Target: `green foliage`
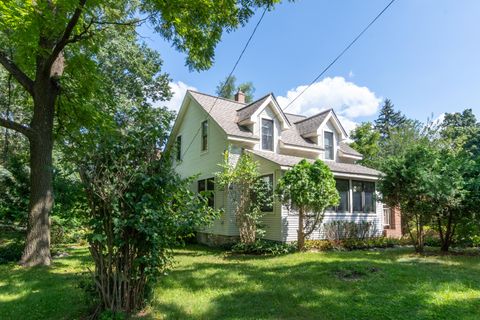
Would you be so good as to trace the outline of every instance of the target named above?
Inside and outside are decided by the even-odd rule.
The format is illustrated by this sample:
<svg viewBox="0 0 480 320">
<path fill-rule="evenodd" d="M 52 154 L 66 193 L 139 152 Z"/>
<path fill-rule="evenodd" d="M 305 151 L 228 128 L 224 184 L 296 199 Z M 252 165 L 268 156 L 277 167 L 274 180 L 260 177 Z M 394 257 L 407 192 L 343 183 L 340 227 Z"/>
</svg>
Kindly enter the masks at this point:
<svg viewBox="0 0 480 320">
<path fill-rule="evenodd" d="M 283 243 L 274 241 L 259 239 L 252 243 L 245 243 L 239 242 L 232 246 L 231 251 L 234 253 L 248 254 L 263 255 L 278 255 L 291 253 L 297 250 L 295 244 Z"/>
<path fill-rule="evenodd" d="M 284 176 L 279 180 L 276 192 L 281 202 L 288 207 L 297 211 L 299 216 L 298 245 L 299 250 L 303 250 L 303 246 L 305 237 L 311 234 L 321 223 L 323 219 L 325 209 L 338 204 L 340 199 L 332 172 L 321 160 L 316 160 L 313 164 L 304 159 L 290 169 L 285 172 Z"/>
<path fill-rule="evenodd" d="M 373 237 L 377 237 L 378 231 L 374 222 L 365 221 L 357 222 L 341 220 L 334 220 L 322 225 L 326 240 L 337 241 L 344 239 L 365 240 Z"/>
<path fill-rule="evenodd" d="M 224 78 L 226 79 L 220 82 L 216 88 L 216 94 L 221 97 L 229 99 L 234 99 L 234 95 L 239 91 L 242 91 L 245 95 L 245 102 L 248 103 L 253 101 L 255 89 L 252 82 L 246 82 L 242 83 L 237 86 L 236 83 L 236 77 L 232 75 L 232 76 Z"/>
<path fill-rule="evenodd" d="M 27 221 L 28 203 L 29 191 L 28 187 L 29 171 L 28 165 L 26 159 L 20 154 L 13 154 L 4 165 L 0 164 L 0 186 L 3 190 L 0 194 L 0 222 L 6 224 L 18 224 L 26 227 Z"/>
<path fill-rule="evenodd" d="M 306 240 L 305 245 L 306 250 L 313 250 L 324 251 L 337 250 L 341 251 L 346 250 L 358 250 L 378 248 L 391 248 L 397 246 L 401 246 L 410 245 L 411 243 L 410 239 L 402 239 L 383 237 L 376 237 L 361 239 L 355 238 L 343 239 L 335 241 L 331 240 Z M 427 240 L 425 242 L 427 245 Z"/>
<path fill-rule="evenodd" d="M 399 111 L 394 111 L 394 106 L 390 99 L 385 99 L 384 103 L 380 110 L 379 116 L 375 121 L 375 129 L 380 135 L 381 139 L 388 139 L 393 130 L 402 126 L 407 120 L 405 116 Z"/>
<path fill-rule="evenodd" d="M 363 155 L 363 159 L 358 162 L 368 167 L 378 167 L 378 156 L 380 152 L 380 133 L 376 130 L 374 128 L 371 122 L 365 122 L 360 125 L 353 130 L 350 137 L 353 141 L 350 146 Z"/>
<path fill-rule="evenodd" d="M 261 211 L 264 206 L 273 206 L 273 191 L 270 185 L 260 178 L 258 170 L 258 163 L 255 161 L 250 153 L 245 153 L 241 154 L 237 162 L 233 162 L 228 151 L 224 153 L 224 161 L 220 166 L 224 169 L 216 175 L 217 182 L 221 187 L 225 188 L 228 195 L 235 205 L 235 214 L 237 223 L 239 230 L 241 243 L 250 244 L 254 243 L 257 236 L 261 237 L 264 233 L 261 223 L 261 219 L 265 213 Z"/>
<path fill-rule="evenodd" d="M 86 191 L 89 205 L 88 224 L 91 232 L 88 236 L 91 252 L 96 266 L 94 275 L 102 308 L 117 313 L 133 311 L 144 305 L 149 289 L 170 265 L 172 248 L 182 242 L 178 235 L 190 235 L 196 227 L 205 225 L 215 216 L 215 212 L 209 209 L 205 200 L 196 196 L 189 188 L 191 181 L 182 179 L 175 173 L 168 155 L 160 157 L 159 148 L 164 145 L 169 133 L 173 114 L 165 109 L 141 106 L 137 108 L 123 110 L 115 115 L 117 129 L 105 131 L 84 131 L 72 140 L 72 145 L 68 146 L 71 159 L 77 166 Z"/>
</svg>

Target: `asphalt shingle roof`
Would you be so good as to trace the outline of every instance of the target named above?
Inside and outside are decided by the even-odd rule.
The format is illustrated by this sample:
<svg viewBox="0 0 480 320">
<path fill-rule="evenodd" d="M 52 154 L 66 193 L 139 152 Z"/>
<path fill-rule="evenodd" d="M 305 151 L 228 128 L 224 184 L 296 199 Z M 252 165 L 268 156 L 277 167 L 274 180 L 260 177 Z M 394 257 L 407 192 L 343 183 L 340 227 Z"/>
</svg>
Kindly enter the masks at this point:
<svg viewBox="0 0 480 320">
<path fill-rule="evenodd" d="M 251 117 L 265 101 L 271 95 L 269 94 L 253 102 L 242 108 L 237 110 L 237 114 L 238 118 L 237 121 L 242 121 L 247 119 Z"/>
<path fill-rule="evenodd" d="M 342 142 L 340 142 L 339 145 L 341 151 L 346 154 L 357 156 L 361 156 L 363 155 L 351 147 L 346 143 Z"/>
<path fill-rule="evenodd" d="M 301 120 L 296 122 L 295 125 L 297 128 L 299 133 L 302 135 L 310 133 L 315 132 L 328 115 L 331 110 L 331 108 L 320 113 L 310 117 Z"/>
<path fill-rule="evenodd" d="M 335 162 L 331 161 L 325 161 L 325 164 L 329 167 L 332 172 L 343 173 L 348 173 L 366 175 L 374 176 L 378 177 L 381 173 L 380 171 L 356 164 L 342 163 Z M 258 156 L 266 159 L 278 164 L 282 166 L 288 166 L 290 167 L 300 162 L 304 158 L 288 155 L 279 154 L 271 152 L 255 150 L 247 150 L 250 152 Z M 305 159 L 312 163 L 316 160 L 310 159 Z"/>
</svg>

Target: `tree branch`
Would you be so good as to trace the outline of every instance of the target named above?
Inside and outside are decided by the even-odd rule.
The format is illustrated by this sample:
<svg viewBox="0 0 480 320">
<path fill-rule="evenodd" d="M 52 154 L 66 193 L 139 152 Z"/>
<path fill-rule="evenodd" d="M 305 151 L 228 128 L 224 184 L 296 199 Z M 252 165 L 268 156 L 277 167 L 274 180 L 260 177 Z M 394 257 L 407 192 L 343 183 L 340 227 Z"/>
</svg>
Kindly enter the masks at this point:
<svg viewBox="0 0 480 320">
<path fill-rule="evenodd" d="M 3 65 L 6 70 L 24 87 L 26 91 L 32 95 L 33 95 L 33 87 L 34 83 L 23 71 L 18 68 L 14 62 L 10 60 L 5 52 L 1 51 L 0 52 L 0 64 Z"/>
<path fill-rule="evenodd" d="M 49 70 L 57 58 L 60 53 L 65 47 L 69 42 L 70 37 L 74 29 L 78 22 L 87 0 L 79 0 L 79 3 L 68 23 L 62 36 L 60 40 L 56 44 L 51 54 L 45 67 L 48 71 Z"/>
<path fill-rule="evenodd" d="M 17 123 L 17 122 L 2 118 L 0 118 L 0 126 L 16 131 L 28 137 L 29 138 L 33 136 L 35 132 L 33 129 L 28 126 Z"/>
</svg>

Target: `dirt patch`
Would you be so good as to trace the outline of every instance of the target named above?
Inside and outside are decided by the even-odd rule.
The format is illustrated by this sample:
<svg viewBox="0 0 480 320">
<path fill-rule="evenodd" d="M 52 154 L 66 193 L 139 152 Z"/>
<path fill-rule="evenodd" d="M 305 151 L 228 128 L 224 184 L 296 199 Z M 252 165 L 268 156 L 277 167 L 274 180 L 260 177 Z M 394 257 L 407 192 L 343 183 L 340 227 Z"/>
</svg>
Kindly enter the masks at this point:
<svg viewBox="0 0 480 320">
<path fill-rule="evenodd" d="M 366 277 L 370 274 L 379 272 L 379 269 L 377 267 L 359 268 L 351 267 L 353 268 L 334 270 L 334 274 L 338 279 L 346 281 L 357 281 L 362 279 Z"/>
</svg>

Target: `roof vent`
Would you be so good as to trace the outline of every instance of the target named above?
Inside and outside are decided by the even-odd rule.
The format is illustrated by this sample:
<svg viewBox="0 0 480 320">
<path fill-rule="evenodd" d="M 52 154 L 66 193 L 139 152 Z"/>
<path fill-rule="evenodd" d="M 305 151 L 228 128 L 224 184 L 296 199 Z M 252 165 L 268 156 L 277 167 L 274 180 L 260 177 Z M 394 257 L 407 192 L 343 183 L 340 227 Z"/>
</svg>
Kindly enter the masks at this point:
<svg viewBox="0 0 480 320">
<path fill-rule="evenodd" d="M 235 101 L 239 102 L 240 103 L 245 103 L 245 95 L 240 89 L 235 95 L 234 97 Z"/>
</svg>

